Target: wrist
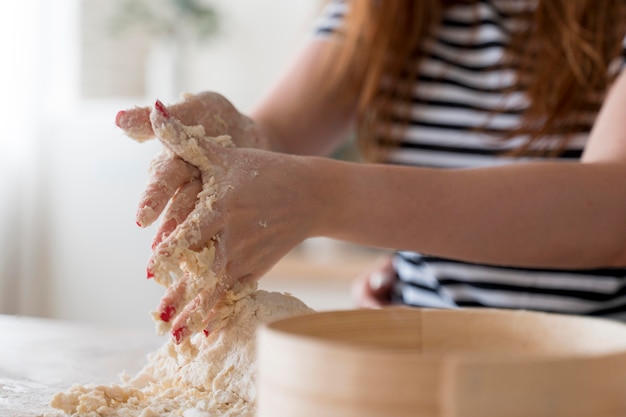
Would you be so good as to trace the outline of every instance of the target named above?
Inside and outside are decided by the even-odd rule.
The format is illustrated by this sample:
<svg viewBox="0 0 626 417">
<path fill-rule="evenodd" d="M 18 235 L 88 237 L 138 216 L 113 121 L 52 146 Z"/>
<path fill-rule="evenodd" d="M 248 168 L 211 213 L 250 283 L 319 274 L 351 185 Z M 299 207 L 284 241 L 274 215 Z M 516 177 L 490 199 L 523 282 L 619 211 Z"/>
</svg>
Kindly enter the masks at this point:
<svg viewBox="0 0 626 417">
<path fill-rule="evenodd" d="M 348 214 L 345 207 L 349 207 L 348 200 L 350 196 L 350 179 L 351 172 L 347 167 L 348 163 L 322 157 L 306 157 L 305 169 L 309 191 L 309 201 L 311 205 L 307 213 L 310 218 L 309 231 L 309 237 L 340 237 L 343 228 L 346 224 L 343 220 Z"/>
</svg>

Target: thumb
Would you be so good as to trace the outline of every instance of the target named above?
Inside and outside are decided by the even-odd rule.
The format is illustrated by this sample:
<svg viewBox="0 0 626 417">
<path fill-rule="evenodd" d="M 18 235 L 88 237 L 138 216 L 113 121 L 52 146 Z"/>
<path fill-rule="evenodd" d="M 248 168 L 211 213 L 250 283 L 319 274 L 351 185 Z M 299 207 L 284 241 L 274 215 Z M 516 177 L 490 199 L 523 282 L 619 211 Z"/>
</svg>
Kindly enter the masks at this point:
<svg viewBox="0 0 626 417">
<path fill-rule="evenodd" d="M 151 107 L 145 106 L 119 111 L 115 117 L 115 124 L 127 135 L 139 142 L 144 142 L 155 137 L 154 130 L 150 121 L 150 117 Z M 183 100 L 168 107 L 168 110 L 174 117 L 187 116 L 188 119 L 190 111 L 197 107 L 199 99 L 194 96 L 185 96 Z"/>
<path fill-rule="evenodd" d="M 170 150 L 188 163 L 199 168 L 202 173 L 206 173 L 216 165 L 221 165 L 218 149 L 225 147 L 232 146 L 232 142 L 230 136 L 225 135 L 217 137 L 210 137 L 206 136 L 203 125 L 189 126 L 182 124 L 180 120 L 171 115 L 170 111 L 164 104 L 157 100 L 154 107 L 150 113 L 149 118 L 154 132 L 157 138 Z"/>
<path fill-rule="evenodd" d="M 123 130 L 125 134 L 134 139 L 141 142 L 154 138 L 154 134 L 150 120 L 150 107 L 135 107 L 137 108 L 119 111 L 116 116 L 116 125 Z"/>
</svg>

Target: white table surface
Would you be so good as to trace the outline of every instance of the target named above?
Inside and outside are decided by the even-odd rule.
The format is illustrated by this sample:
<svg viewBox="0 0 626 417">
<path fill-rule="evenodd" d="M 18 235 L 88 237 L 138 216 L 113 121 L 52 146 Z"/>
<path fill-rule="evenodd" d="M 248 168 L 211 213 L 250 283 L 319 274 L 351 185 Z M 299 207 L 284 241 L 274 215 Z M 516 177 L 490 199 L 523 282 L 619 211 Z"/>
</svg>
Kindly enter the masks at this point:
<svg viewBox="0 0 626 417">
<path fill-rule="evenodd" d="M 0 417 L 39 417 L 45 413 L 55 411 L 48 404 L 55 393 L 76 384 L 86 384 L 91 383 L 104 384 L 120 382 L 120 374 L 124 372 L 132 374 L 140 370 L 145 363 L 147 354 L 157 349 L 165 340 L 154 333 L 149 333 L 128 329 L 115 329 L 55 320 L 15 316 L 0 315 Z"/>
</svg>

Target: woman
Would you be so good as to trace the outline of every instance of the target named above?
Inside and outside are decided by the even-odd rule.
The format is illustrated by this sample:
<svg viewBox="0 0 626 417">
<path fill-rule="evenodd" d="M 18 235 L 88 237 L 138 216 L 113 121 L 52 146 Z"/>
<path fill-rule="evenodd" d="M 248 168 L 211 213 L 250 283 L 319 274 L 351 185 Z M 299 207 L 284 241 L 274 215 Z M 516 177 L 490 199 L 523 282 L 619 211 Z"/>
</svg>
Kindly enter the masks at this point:
<svg viewBox="0 0 626 417">
<path fill-rule="evenodd" d="M 622 121 L 626 107 L 623 40 L 626 34 L 626 1 L 572 0 L 530 1 L 490 0 L 385 2 L 358 0 L 330 3 L 318 26 L 318 35 L 306 47 L 273 90 L 248 118 L 238 113 L 225 99 L 211 92 L 193 96 L 167 110 L 186 124 L 202 123 L 211 135 L 230 133 L 239 147 L 227 149 L 205 144 L 206 153 L 215 163 L 231 166 L 245 158 L 247 167 L 228 170 L 220 180 L 235 187 L 215 206 L 220 215 L 204 221 L 197 249 L 217 235 L 218 261 L 225 276 L 225 288 L 240 279 L 257 279 L 293 247 L 310 236 L 327 236 L 359 244 L 399 250 L 373 277 L 384 285 L 361 287 L 368 306 L 387 301 L 426 307 L 475 306 L 530 309 L 626 319 L 626 125 Z M 200 185 L 195 169 L 174 157 L 156 172 L 140 203 L 137 222 L 144 227 L 153 222 L 172 198 L 155 240 L 156 251 L 166 252 L 176 226 L 189 236 L 198 231 L 183 221 L 193 208 Z M 346 136 L 353 123 L 367 163 L 350 163 L 306 155 L 328 155 Z M 118 125 L 139 135 L 151 136 L 147 107 L 118 114 Z"/>
</svg>

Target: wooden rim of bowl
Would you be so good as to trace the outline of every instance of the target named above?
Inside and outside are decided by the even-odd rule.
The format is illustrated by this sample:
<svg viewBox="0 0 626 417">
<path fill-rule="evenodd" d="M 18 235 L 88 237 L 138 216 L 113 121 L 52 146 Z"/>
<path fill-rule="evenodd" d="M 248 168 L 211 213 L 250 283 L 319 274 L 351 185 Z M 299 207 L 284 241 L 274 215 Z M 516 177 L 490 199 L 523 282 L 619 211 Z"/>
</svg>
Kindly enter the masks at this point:
<svg viewBox="0 0 626 417">
<path fill-rule="evenodd" d="M 533 357 L 537 360 L 593 357 L 617 354 L 626 354 L 626 324 L 612 320 L 592 317 L 574 316 L 532 311 L 478 308 L 442 309 L 391 307 L 377 310 L 370 309 L 326 311 L 286 318 L 271 322 L 263 326 L 261 331 L 278 337 L 331 349 L 345 349 L 370 355 L 378 353 L 386 355 L 392 352 L 397 355 L 478 357 L 495 360 Z"/>
</svg>

